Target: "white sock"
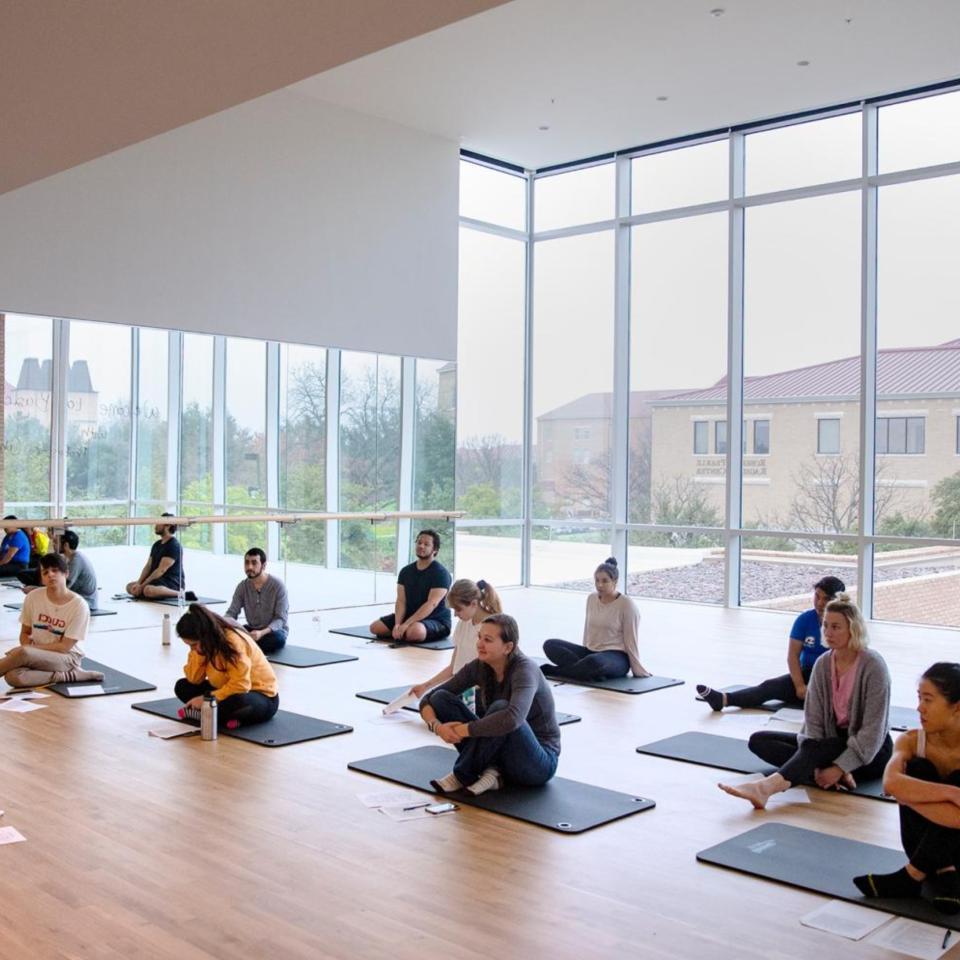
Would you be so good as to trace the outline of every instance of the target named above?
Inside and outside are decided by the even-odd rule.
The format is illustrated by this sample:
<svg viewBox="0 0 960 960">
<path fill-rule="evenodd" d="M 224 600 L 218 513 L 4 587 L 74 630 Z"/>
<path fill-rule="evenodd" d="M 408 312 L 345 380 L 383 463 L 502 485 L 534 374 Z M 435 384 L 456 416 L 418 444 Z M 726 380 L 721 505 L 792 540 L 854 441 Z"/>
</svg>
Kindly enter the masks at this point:
<svg viewBox="0 0 960 960">
<path fill-rule="evenodd" d="M 467 789 L 472 795 L 479 795 L 485 792 L 499 789 L 501 785 L 501 780 L 500 773 L 495 767 L 488 767 L 480 776 L 474 784 L 470 785 Z"/>
<path fill-rule="evenodd" d="M 433 781 L 441 792 L 454 792 L 462 789 L 462 784 L 452 772 L 443 777 Z"/>
</svg>

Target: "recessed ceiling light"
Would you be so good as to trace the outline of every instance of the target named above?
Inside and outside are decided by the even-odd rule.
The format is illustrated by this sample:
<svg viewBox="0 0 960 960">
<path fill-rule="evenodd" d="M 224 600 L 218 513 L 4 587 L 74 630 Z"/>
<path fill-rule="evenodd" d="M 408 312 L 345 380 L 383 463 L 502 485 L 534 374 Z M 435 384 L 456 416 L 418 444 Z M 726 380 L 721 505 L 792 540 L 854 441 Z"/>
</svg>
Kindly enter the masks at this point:
<svg viewBox="0 0 960 960">
<path fill-rule="evenodd" d="M 806 60 L 800 60 L 795 63 L 799 67 L 806 67 L 810 65 L 810 61 Z"/>
<path fill-rule="evenodd" d="M 538 126 L 538 130 L 543 131 L 548 131 L 551 127 L 547 124 L 542 124 Z"/>
<path fill-rule="evenodd" d="M 716 7 L 709 11 L 711 16 L 715 17 L 719 17 L 723 16 L 725 12 L 725 8 Z"/>
<path fill-rule="evenodd" d="M 656 100 L 660 102 L 665 102 L 669 99 L 668 96 L 662 95 L 656 96 Z"/>
</svg>

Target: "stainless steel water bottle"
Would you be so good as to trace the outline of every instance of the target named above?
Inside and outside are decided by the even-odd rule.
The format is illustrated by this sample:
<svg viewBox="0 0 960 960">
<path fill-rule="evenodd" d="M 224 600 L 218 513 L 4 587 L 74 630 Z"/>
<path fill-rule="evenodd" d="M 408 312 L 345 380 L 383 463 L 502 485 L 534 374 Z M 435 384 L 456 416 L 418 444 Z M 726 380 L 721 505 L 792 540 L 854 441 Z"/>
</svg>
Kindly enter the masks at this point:
<svg viewBox="0 0 960 960">
<path fill-rule="evenodd" d="M 162 646 L 168 646 L 171 644 L 171 619 L 170 615 L 165 613 L 162 620 Z"/>
<path fill-rule="evenodd" d="M 211 693 L 204 696 L 200 714 L 200 721 L 201 739 L 205 741 L 217 740 L 217 718 L 218 704 L 216 699 Z"/>
</svg>

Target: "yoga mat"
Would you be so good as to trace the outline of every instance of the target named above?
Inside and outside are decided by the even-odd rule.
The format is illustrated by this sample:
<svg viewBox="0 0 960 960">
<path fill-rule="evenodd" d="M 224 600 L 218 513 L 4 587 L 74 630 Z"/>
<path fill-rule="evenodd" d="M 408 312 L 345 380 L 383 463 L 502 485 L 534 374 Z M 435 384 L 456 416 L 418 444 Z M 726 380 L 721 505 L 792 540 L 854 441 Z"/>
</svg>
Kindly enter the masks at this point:
<svg viewBox="0 0 960 960">
<path fill-rule="evenodd" d="M 892 706 L 889 709 L 889 726 L 891 730 L 900 731 L 919 727 L 919 718 L 915 708 Z M 802 709 L 802 702 L 793 702 L 789 704 L 779 700 L 771 700 L 755 708 L 740 708 L 744 709 L 758 709 L 770 712 L 775 712 L 786 706 Z M 731 693 L 739 690 L 746 689 L 745 685 L 735 685 L 722 688 L 723 693 Z"/>
<path fill-rule="evenodd" d="M 81 669 L 98 671 L 104 674 L 103 682 L 94 681 L 61 683 L 52 684 L 47 688 L 62 696 L 70 698 L 79 698 L 91 696 L 102 696 L 156 690 L 156 686 L 148 682 L 116 670 L 106 665 L 83 657 L 81 664 Z M 98 685 L 102 686 L 102 693 L 88 693 L 72 694 L 68 688 L 81 687 L 93 687 Z"/>
<path fill-rule="evenodd" d="M 577 680 L 559 677 L 546 676 L 547 681 L 556 684 L 568 684 L 589 687 L 627 694 L 642 694 L 679 685 L 683 685 L 685 681 L 679 679 L 655 676 L 644 678 L 636 678 L 631 676 L 597 681 Z"/>
<path fill-rule="evenodd" d="M 117 600 L 127 600 L 141 602 L 147 602 L 161 604 L 175 607 L 179 606 L 179 598 L 175 597 L 153 598 L 135 598 L 130 595 L 125 593 L 113 595 L 112 599 Z M 207 606 L 225 604 L 225 600 L 208 597 L 198 596 L 196 600 L 184 600 L 185 607 L 192 603 L 197 603 Z"/>
<path fill-rule="evenodd" d="M 352 727 L 290 712 L 279 710 L 271 720 L 233 730 L 220 729 L 219 735 L 248 741 L 270 747 L 277 747 L 352 732 Z M 132 704 L 133 709 L 197 727 L 200 723 L 178 717 L 176 712 L 184 705 L 175 697 L 156 701 Z"/>
<path fill-rule="evenodd" d="M 778 823 L 769 822 L 696 854 L 698 861 L 808 890 L 839 899 L 953 930 L 960 930 L 960 914 L 943 915 L 921 898 L 887 899 L 863 897 L 851 880 L 855 876 L 870 873 L 888 873 L 896 871 L 907 862 L 902 851 Z"/>
<path fill-rule="evenodd" d="M 101 616 L 116 615 L 117 611 L 104 609 L 90 610 L 90 616 L 93 617 Z M 21 610 L 23 605 L 22 603 L 9 603 L 4 605 L 4 607 L 13 610 Z"/>
<path fill-rule="evenodd" d="M 415 643 L 404 641 L 397 641 L 390 638 L 383 638 L 375 636 L 366 627 L 362 626 L 330 628 L 328 632 L 375 642 L 385 643 L 392 647 L 409 647 L 433 650 L 446 650 L 453 649 L 454 645 L 449 637 Z"/>
<path fill-rule="evenodd" d="M 746 774 L 760 773 L 765 775 L 773 772 L 775 768 L 767 764 L 749 750 L 747 741 L 695 731 L 690 731 L 638 747 L 638 753 Z M 881 780 L 859 782 L 856 789 L 843 792 L 892 802 L 892 798 L 883 793 Z"/>
<path fill-rule="evenodd" d="M 655 801 L 556 777 L 542 787 L 507 786 L 475 797 L 465 790 L 442 795 L 459 804 L 468 805 L 498 813 L 563 833 L 578 833 L 654 807 Z M 419 748 L 350 763 L 349 768 L 432 794 L 437 794 L 429 782 L 450 773 L 456 757 L 454 750 L 438 746 L 425 746 Z"/>
<path fill-rule="evenodd" d="M 359 660 L 357 656 L 291 645 L 287 644 L 279 650 L 266 655 L 266 659 L 272 663 L 300 668 L 314 667 Z"/>
<path fill-rule="evenodd" d="M 395 687 L 369 691 L 357 692 L 356 697 L 378 703 L 388 704 L 406 692 L 407 687 Z M 580 722 L 582 717 L 557 711 L 555 715 L 559 726 Z M 419 705 L 410 705 L 402 709 L 414 712 L 419 712 Z"/>
</svg>

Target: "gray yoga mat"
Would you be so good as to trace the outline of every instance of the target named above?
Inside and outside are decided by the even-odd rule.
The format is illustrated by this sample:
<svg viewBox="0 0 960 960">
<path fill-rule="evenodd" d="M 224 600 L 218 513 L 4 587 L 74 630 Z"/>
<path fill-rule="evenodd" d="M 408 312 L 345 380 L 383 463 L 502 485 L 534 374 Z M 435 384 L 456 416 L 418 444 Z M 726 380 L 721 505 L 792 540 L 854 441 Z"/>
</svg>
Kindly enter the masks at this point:
<svg viewBox="0 0 960 960">
<path fill-rule="evenodd" d="M 577 680 L 548 676 L 548 681 L 555 684 L 568 684 L 607 690 L 620 693 L 636 695 L 685 684 L 683 680 L 673 678 L 654 676 L 643 678 L 637 678 L 630 676 L 597 681 Z"/>
<path fill-rule="evenodd" d="M 896 871 L 907 862 L 902 851 L 773 822 L 769 822 L 696 854 L 698 861 L 789 885 L 945 928 L 960 930 L 960 914 L 943 915 L 921 898 L 887 899 L 863 897 L 851 880 L 855 876 L 870 873 L 888 873 Z"/>
<path fill-rule="evenodd" d="M 330 628 L 328 632 L 361 639 L 372 642 L 380 642 L 393 647 L 408 647 L 432 650 L 446 650 L 453 649 L 454 645 L 451 639 L 447 637 L 434 640 L 414 643 L 406 641 L 397 641 L 390 638 L 377 637 L 369 631 L 366 626 L 353 626 Z"/>
<path fill-rule="evenodd" d="M 637 747 L 638 753 L 746 774 L 770 774 L 775 769 L 751 752 L 745 740 L 695 731 L 690 731 Z M 883 793 L 881 780 L 861 782 L 854 790 L 842 791 L 852 794 L 892 802 L 892 798 Z"/>
<path fill-rule="evenodd" d="M 508 786 L 475 797 L 465 790 L 443 795 L 457 803 L 481 808 L 563 833 L 578 833 L 654 807 L 655 801 L 556 777 L 542 787 L 526 787 Z M 438 746 L 425 746 L 419 748 L 350 763 L 349 768 L 432 794 L 437 794 L 430 782 L 451 772 L 456 756 L 455 750 Z"/>
<path fill-rule="evenodd" d="M 314 667 L 359 660 L 359 658 L 352 655 L 309 648 L 287 644 L 279 650 L 266 655 L 266 659 L 272 663 L 299 668 Z"/>
<path fill-rule="evenodd" d="M 116 615 L 117 611 L 105 609 L 90 610 L 90 616 L 93 617 L 113 615 Z M 22 603 L 8 603 L 3 605 L 5 608 L 13 610 L 21 610 L 23 605 Z"/>
<path fill-rule="evenodd" d="M 891 730 L 902 731 L 920 726 L 916 709 L 899 706 L 890 706 L 889 711 L 889 726 Z M 755 708 L 769 712 L 775 712 L 785 707 L 802 709 L 803 703 L 798 701 L 789 703 L 778 700 L 770 700 Z M 748 688 L 744 685 L 733 685 L 720 689 L 725 693 L 731 693 Z"/>
<path fill-rule="evenodd" d="M 279 710 L 271 720 L 232 730 L 220 729 L 219 735 L 248 741 L 269 747 L 278 747 L 351 732 L 352 727 L 290 712 Z M 176 712 L 184 705 L 175 697 L 156 701 L 132 704 L 134 709 L 197 727 L 197 722 L 179 718 Z"/>
<path fill-rule="evenodd" d="M 407 691 L 407 686 L 368 691 L 357 692 L 356 697 L 377 703 L 388 704 Z M 580 716 L 559 712 L 555 713 L 559 726 L 579 722 L 583 719 Z M 419 705 L 409 705 L 403 709 L 419 713 Z"/>
<path fill-rule="evenodd" d="M 50 684 L 48 689 L 62 696 L 70 698 L 81 698 L 157 690 L 156 686 L 133 676 L 123 673 L 96 661 L 84 658 L 81 663 L 82 669 L 102 672 L 105 676 L 102 682 L 93 681 Z M 91 693 L 86 691 L 98 686 L 102 687 L 102 692 Z M 80 692 L 72 693 L 74 688 L 80 688 Z"/>
<path fill-rule="evenodd" d="M 179 607 L 179 598 L 175 597 L 153 598 L 135 598 L 130 595 L 125 593 L 113 595 L 112 599 L 154 603 L 175 607 Z M 201 596 L 197 596 L 196 600 L 184 600 L 185 607 L 192 603 L 198 603 L 205 606 L 225 604 L 226 600 Z"/>
</svg>

